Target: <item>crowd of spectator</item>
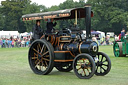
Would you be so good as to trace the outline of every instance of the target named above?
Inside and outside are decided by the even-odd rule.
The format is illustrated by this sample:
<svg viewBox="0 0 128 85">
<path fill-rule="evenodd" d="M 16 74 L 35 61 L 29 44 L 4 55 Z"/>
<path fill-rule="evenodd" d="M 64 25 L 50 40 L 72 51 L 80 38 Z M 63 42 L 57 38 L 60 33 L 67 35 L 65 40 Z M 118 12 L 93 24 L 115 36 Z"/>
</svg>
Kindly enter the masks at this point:
<svg viewBox="0 0 128 85">
<path fill-rule="evenodd" d="M 99 38 L 95 36 L 92 37 L 92 40 L 96 42 L 97 42 L 98 45 L 111 45 L 112 43 L 112 41 L 110 41 L 110 36 L 106 35 L 105 37 Z"/>
<path fill-rule="evenodd" d="M 29 47 L 29 43 L 30 39 L 28 38 L 15 38 L 15 39 L 12 37 L 8 38 L 10 39 L 6 38 L 0 38 L 0 47 L 3 48 L 10 48 L 19 47 L 17 48 L 22 47 Z"/>
</svg>

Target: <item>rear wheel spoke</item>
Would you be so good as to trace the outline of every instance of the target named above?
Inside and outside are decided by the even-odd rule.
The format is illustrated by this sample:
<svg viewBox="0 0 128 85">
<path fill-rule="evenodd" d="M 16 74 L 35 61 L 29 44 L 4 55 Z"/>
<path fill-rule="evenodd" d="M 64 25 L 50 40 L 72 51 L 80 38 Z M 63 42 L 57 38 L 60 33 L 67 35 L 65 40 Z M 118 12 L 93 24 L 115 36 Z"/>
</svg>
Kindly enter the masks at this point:
<svg viewBox="0 0 128 85">
<path fill-rule="evenodd" d="M 35 62 L 35 64 L 37 64 L 39 60 L 38 58 Z"/>
<path fill-rule="evenodd" d="M 46 68 L 45 64 L 42 62 L 42 66 L 44 66 Z"/>
<path fill-rule="evenodd" d="M 40 53 L 42 53 L 44 48 L 44 45 L 43 45 Z"/>
<path fill-rule="evenodd" d="M 38 45 L 38 46 L 41 52 L 41 47 L 39 42 Z"/>
<path fill-rule="evenodd" d="M 49 59 L 43 58 L 42 57 L 43 60 L 48 61 L 49 61 Z"/>
<path fill-rule="evenodd" d="M 40 60 L 35 66 L 35 69 L 38 65 L 39 63 L 40 65 Z"/>
<path fill-rule="evenodd" d="M 44 56 L 42 54 L 38 52 L 34 47 L 33 50 L 42 56 Z"/>
<path fill-rule="evenodd" d="M 32 57 L 32 59 L 38 59 L 38 57 Z"/>
<path fill-rule="evenodd" d="M 50 52 L 48 51 L 42 54 L 44 55 L 41 56 L 44 56 Z"/>
<path fill-rule="evenodd" d="M 47 67 L 48 65 L 47 61 L 46 60 L 45 63 Z"/>
</svg>

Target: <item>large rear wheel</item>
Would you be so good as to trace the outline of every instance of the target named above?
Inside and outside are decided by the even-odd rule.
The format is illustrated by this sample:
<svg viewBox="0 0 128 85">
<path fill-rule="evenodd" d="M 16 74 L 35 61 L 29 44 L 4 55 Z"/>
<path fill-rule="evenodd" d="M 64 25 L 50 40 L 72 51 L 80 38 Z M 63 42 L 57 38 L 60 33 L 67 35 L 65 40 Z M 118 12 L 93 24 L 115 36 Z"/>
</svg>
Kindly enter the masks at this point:
<svg viewBox="0 0 128 85">
<path fill-rule="evenodd" d="M 113 49 L 115 57 L 124 57 L 127 56 L 123 54 L 122 47 L 122 42 L 115 42 L 113 46 Z"/>
<path fill-rule="evenodd" d="M 54 66 L 54 55 L 53 51 L 54 53 L 53 47 L 50 43 L 45 40 L 38 39 L 38 40 L 33 41 L 33 42 L 30 47 L 28 56 L 29 64 L 33 72 L 40 75 L 45 75 L 51 72 Z"/>
</svg>

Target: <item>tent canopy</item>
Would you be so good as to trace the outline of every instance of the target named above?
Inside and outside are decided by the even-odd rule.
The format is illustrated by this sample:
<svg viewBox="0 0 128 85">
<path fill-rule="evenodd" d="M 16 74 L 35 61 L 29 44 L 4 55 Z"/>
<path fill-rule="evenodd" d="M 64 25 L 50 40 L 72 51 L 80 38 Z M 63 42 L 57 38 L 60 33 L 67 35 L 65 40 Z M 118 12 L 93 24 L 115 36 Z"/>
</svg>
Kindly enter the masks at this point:
<svg viewBox="0 0 128 85">
<path fill-rule="evenodd" d="M 94 31 L 91 32 L 92 35 L 101 34 L 101 33 Z"/>
</svg>

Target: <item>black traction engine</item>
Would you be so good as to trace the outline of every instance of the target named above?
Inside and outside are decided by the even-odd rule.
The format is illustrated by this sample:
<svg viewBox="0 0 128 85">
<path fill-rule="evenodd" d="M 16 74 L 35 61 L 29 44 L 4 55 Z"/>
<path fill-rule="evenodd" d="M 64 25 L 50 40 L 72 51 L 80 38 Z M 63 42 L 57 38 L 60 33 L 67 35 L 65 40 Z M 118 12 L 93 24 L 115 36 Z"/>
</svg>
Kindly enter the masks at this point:
<svg viewBox="0 0 128 85">
<path fill-rule="evenodd" d="M 64 72 L 68 72 L 72 70 L 72 68 L 77 76 L 78 77 L 82 79 L 87 79 L 91 78 L 94 74 L 99 76 L 103 76 L 107 74 L 110 71 L 111 67 L 111 63 L 110 59 L 105 53 L 101 52 L 98 51 L 99 46 L 98 45 L 96 42 L 92 41 L 91 36 L 91 17 L 93 16 L 93 12 L 91 10 L 91 6 L 89 5 L 87 5 L 83 8 L 76 8 L 63 10 L 51 12 L 44 13 L 40 13 L 30 14 L 22 16 L 23 20 L 27 20 L 31 19 L 35 20 L 40 19 L 54 18 L 55 20 L 70 19 L 75 19 L 76 23 L 77 22 L 77 18 L 85 18 L 86 32 L 86 38 L 84 39 L 81 37 L 82 31 L 74 28 L 73 30 L 71 29 L 64 29 L 58 32 L 58 33 L 47 34 L 41 35 L 43 36 L 39 39 L 33 41 L 30 47 L 28 55 L 28 58 L 30 66 L 33 72 L 40 75 L 44 75 L 48 74 L 52 71 L 54 67 L 58 70 Z"/>
</svg>

